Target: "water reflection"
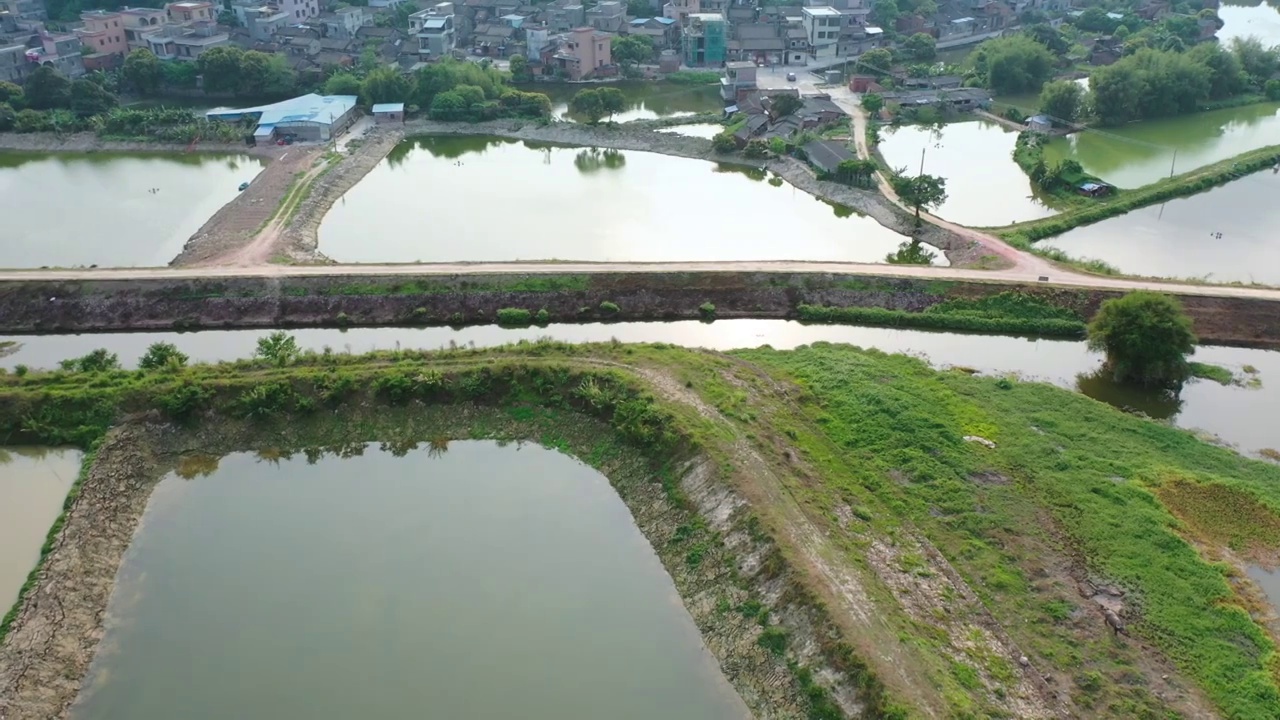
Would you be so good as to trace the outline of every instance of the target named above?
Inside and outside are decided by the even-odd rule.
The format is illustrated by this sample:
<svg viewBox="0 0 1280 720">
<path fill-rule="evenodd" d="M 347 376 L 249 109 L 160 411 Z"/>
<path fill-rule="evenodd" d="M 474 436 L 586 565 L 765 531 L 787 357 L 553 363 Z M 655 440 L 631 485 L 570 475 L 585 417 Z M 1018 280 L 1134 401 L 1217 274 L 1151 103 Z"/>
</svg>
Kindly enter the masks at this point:
<svg viewBox="0 0 1280 720">
<path fill-rule="evenodd" d="M 41 547 L 50 528 L 63 506 L 65 498 L 79 471 L 81 453 L 77 450 L 43 447 L 0 447 L 0 616 L 4 615 L 17 598 L 19 590 L 38 561 Z"/>
<path fill-rule="evenodd" d="M 1076 375 L 1076 388 L 1079 392 L 1127 411 L 1141 413 L 1156 419 L 1167 420 L 1175 417 L 1182 412 L 1184 401 L 1179 393 L 1145 389 L 1117 383 L 1111 373 L 1101 368 L 1091 373 Z"/>
<path fill-rule="evenodd" d="M 626 163 L 626 158 L 623 153 L 615 149 L 609 149 L 589 148 L 578 152 L 574 159 L 574 165 L 581 173 L 590 174 L 604 169 L 615 170 L 623 168 Z"/>
</svg>

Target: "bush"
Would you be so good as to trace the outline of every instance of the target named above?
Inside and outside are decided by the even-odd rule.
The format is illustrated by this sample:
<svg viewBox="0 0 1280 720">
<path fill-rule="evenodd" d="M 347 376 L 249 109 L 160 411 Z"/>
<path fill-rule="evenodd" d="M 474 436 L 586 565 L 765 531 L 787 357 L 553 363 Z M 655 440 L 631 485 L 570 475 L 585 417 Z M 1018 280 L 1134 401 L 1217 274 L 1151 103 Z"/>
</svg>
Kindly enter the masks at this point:
<svg viewBox="0 0 1280 720">
<path fill-rule="evenodd" d="M 243 393 L 237 400 L 235 404 L 243 416 L 249 419 L 264 420 L 275 414 L 287 411 L 295 398 L 295 394 L 291 386 L 285 382 L 272 382 L 257 385 Z"/>
<path fill-rule="evenodd" d="M 725 154 L 733 152 L 738 148 L 731 132 L 725 131 L 715 135 L 712 139 L 712 145 L 713 149 L 716 153 Z"/>
<path fill-rule="evenodd" d="M 1153 292 L 1139 291 L 1104 302 L 1088 327 L 1089 348 L 1106 353 L 1106 366 L 1118 382 L 1128 382 L 1143 386 L 1177 390 L 1192 372 L 1186 357 L 1194 352 L 1197 340 L 1192 330 L 1191 322 L 1177 298 Z"/>
<path fill-rule="evenodd" d="M 768 157 L 769 153 L 769 146 L 764 140 L 758 139 L 751 139 L 746 145 L 743 151 L 744 157 L 752 159 L 762 159 Z"/>
<path fill-rule="evenodd" d="M 139 361 L 139 368 L 143 370 L 177 369 L 186 365 L 189 359 L 187 355 L 178 350 L 176 346 L 170 343 L 160 342 L 151 345 Z"/>
<path fill-rule="evenodd" d="M 532 314 L 529 310 L 516 308 L 502 308 L 497 311 L 497 321 L 499 325 L 508 326 L 526 326 L 531 324 Z"/>
<path fill-rule="evenodd" d="M 279 367 L 283 367 L 293 362 L 300 355 L 300 350 L 294 337 L 283 331 L 277 331 L 258 340 L 255 356 L 265 360 Z"/>
<path fill-rule="evenodd" d="M 160 395 L 156 399 L 156 404 L 163 412 L 171 418 L 178 421 L 184 421 L 206 406 L 213 395 L 212 391 L 202 386 L 189 381 L 185 381 L 168 392 Z"/>
<path fill-rule="evenodd" d="M 764 629 L 760 636 L 757 639 L 757 644 L 761 647 L 771 652 L 773 655 L 781 657 L 785 652 L 787 637 L 785 631 L 777 627 L 769 627 Z"/>
<path fill-rule="evenodd" d="M 1272 79 L 1267 81 L 1264 87 L 1264 94 L 1267 99 L 1273 101 L 1280 101 L 1280 79 Z"/>
<path fill-rule="evenodd" d="M 15 375 L 20 378 L 25 377 L 29 372 L 29 367 L 24 364 L 19 364 L 15 366 L 13 371 Z"/>
<path fill-rule="evenodd" d="M 714 317 L 716 310 L 716 306 L 709 302 L 705 302 L 699 306 L 699 313 L 705 318 Z"/>
<path fill-rule="evenodd" d="M 541 308 L 536 314 L 534 320 L 535 323 L 541 326 L 545 326 L 549 324 L 551 320 L 550 314 L 546 308 Z"/>
<path fill-rule="evenodd" d="M 102 372 L 120 369 L 118 355 L 99 348 L 81 357 L 60 361 L 60 367 L 65 370 L 76 372 Z"/>
<path fill-rule="evenodd" d="M 600 311 L 606 314 L 614 315 L 620 312 L 620 307 L 615 303 L 608 301 L 603 301 L 599 306 Z"/>
</svg>

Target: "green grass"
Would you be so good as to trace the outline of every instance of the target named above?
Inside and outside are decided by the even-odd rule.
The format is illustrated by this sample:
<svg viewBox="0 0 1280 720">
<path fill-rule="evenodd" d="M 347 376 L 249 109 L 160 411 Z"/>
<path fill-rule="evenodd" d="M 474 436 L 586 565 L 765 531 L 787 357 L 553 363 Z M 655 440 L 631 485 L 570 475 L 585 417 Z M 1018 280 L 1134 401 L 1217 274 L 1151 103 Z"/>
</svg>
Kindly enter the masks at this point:
<svg viewBox="0 0 1280 720">
<path fill-rule="evenodd" d="M 954 330 L 1070 337 L 1082 337 L 1085 330 L 1085 321 L 1073 310 L 1056 306 L 1025 294 L 1014 292 L 1005 292 L 977 300 L 957 299 L 944 301 L 918 312 L 869 307 L 851 307 L 843 308 L 803 305 L 798 308 L 798 315 L 803 321 L 914 327 Z"/>
<path fill-rule="evenodd" d="M 1236 382 L 1235 377 L 1231 370 L 1220 366 L 1205 363 L 1195 362 L 1190 362 L 1190 368 L 1192 376 L 1213 381 L 1223 385 L 1230 385 Z"/>
<path fill-rule="evenodd" d="M 1055 594 L 1037 586 L 1028 571 L 1044 561 L 1034 543 L 1062 538 L 1064 556 L 1082 558 L 1082 571 L 1122 586 L 1133 606 L 1129 631 L 1166 655 L 1181 672 L 1199 685 L 1227 718 L 1276 718 L 1280 700 L 1274 669 L 1278 658 L 1271 640 L 1238 604 L 1221 566 L 1207 562 L 1180 535 L 1180 524 L 1151 491 L 1173 468 L 1200 483 L 1238 488 L 1271 514 L 1280 506 L 1280 469 L 1195 440 L 1191 434 L 1120 413 L 1094 401 L 1044 385 L 934 372 L 920 360 L 821 344 L 794 353 L 763 349 L 733 352 L 777 376 L 791 377 L 804 388 L 803 413 L 827 438 L 799 437 L 804 456 L 833 470 L 823 475 L 831 486 L 807 491 L 802 503 L 831 504 L 830 495 L 889 511 L 876 518 L 890 526 L 909 522 L 924 530 L 1021 643 L 1042 658 L 1096 674 L 1089 688 L 1078 688 L 1077 701 L 1113 717 L 1160 717 L 1159 703 L 1129 679 L 1135 659 L 1108 639 L 1084 646 L 1060 621 L 1064 603 L 1082 603 L 1072 587 Z M 970 478 L 993 469 L 1012 480 L 1006 484 L 980 484 Z M 996 442 L 994 451 L 962 439 L 970 434 Z M 950 679 L 964 686 L 971 679 L 964 673 Z M 1047 516 L 1056 530 L 1050 535 L 1044 526 Z"/>
<path fill-rule="evenodd" d="M 671 83 L 687 85 L 694 84 L 701 85 L 718 83 L 720 79 L 720 73 L 715 71 L 704 71 L 682 70 L 667 74 L 663 77 L 663 81 Z"/>
</svg>

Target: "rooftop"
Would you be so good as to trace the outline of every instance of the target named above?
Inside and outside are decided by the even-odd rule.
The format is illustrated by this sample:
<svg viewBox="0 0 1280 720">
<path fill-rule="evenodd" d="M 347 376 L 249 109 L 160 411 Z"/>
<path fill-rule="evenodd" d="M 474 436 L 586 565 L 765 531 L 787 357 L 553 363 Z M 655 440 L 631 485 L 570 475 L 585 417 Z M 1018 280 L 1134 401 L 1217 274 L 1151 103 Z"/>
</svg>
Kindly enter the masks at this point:
<svg viewBox="0 0 1280 720">
<path fill-rule="evenodd" d="M 403 112 L 405 107 L 404 103 L 379 103 L 372 106 L 371 110 L 373 113 L 396 112 Z"/>
<path fill-rule="evenodd" d="M 272 125 L 284 122 L 328 122 L 331 118 L 336 118 L 350 111 L 357 103 L 357 96 L 323 96 L 316 94 L 310 94 L 272 104 L 247 108 L 214 110 L 206 113 L 206 118 L 213 120 L 235 120 L 247 115 L 257 114 L 259 125 Z"/>
<path fill-rule="evenodd" d="M 838 17 L 842 14 L 834 8 L 825 6 L 821 6 L 819 7 L 808 7 L 802 8 L 802 13 L 813 16 Z"/>
</svg>

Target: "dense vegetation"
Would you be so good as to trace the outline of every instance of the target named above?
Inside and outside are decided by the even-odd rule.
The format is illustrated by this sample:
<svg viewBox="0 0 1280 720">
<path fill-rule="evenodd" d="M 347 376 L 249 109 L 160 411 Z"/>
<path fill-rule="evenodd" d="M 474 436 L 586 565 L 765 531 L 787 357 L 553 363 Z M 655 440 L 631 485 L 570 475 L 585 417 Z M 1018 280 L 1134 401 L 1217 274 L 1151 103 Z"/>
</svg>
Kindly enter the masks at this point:
<svg viewBox="0 0 1280 720">
<path fill-rule="evenodd" d="M 1120 382 L 1177 390 L 1190 376 L 1191 370 L 1186 357 L 1195 351 L 1196 340 L 1191 324 L 1180 303 L 1174 297 L 1152 292 L 1139 291 L 1104 302 L 1088 328 L 1089 348 L 1105 353 L 1107 370 Z"/>
<path fill-rule="evenodd" d="M 798 312 L 803 321 L 897 326 L 984 332 L 1070 337 L 1082 337 L 1085 332 L 1085 321 L 1075 310 L 1057 306 L 1031 296 L 1015 292 L 1005 292 L 977 300 L 957 299 L 944 301 L 917 312 L 871 307 L 833 307 L 801 305 Z"/>
</svg>

